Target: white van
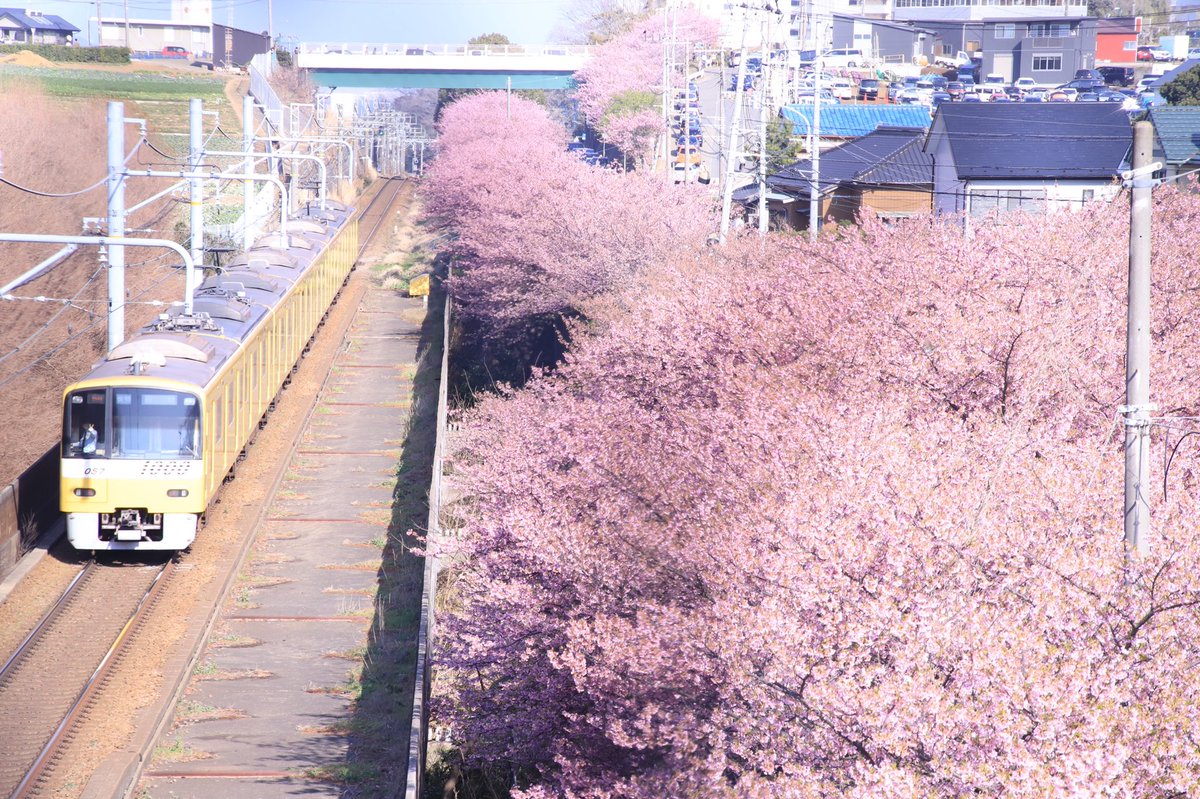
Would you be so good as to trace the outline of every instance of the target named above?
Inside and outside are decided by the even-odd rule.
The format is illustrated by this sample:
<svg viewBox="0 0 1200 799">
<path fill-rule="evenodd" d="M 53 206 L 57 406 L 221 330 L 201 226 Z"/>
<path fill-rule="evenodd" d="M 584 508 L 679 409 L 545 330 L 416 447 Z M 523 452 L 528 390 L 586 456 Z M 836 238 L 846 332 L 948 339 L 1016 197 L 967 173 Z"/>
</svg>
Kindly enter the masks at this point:
<svg viewBox="0 0 1200 799">
<path fill-rule="evenodd" d="M 816 64 L 825 68 L 833 67 L 850 68 L 865 66 L 868 60 L 863 50 L 856 48 L 837 48 L 826 51 L 817 57 Z"/>
<path fill-rule="evenodd" d="M 981 101 L 986 102 L 992 101 L 996 95 L 1007 95 L 1004 87 L 990 84 L 984 84 L 975 86 L 974 92 L 979 96 Z"/>
</svg>

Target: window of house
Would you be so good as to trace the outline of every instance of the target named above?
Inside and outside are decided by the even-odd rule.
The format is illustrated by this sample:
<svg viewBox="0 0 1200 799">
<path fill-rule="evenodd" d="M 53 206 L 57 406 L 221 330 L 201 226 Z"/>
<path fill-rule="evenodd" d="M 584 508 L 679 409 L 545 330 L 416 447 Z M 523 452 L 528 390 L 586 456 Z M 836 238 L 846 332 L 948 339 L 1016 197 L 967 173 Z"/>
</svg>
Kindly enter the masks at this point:
<svg viewBox="0 0 1200 799">
<path fill-rule="evenodd" d="M 1062 57 L 1059 53 L 1058 55 L 1035 55 L 1032 60 L 1032 69 L 1035 71 L 1062 71 Z"/>
<path fill-rule="evenodd" d="M 1123 43 L 1123 50 L 1132 52 L 1137 50 L 1137 40 L 1129 40 L 1124 42 Z"/>
<path fill-rule="evenodd" d="M 994 32 L 994 38 L 999 39 L 1013 39 L 1016 35 L 1016 25 L 1011 23 L 1005 24 L 996 24 Z"/>
<path fill-rule="evenodd" d="M 983 217 L 993 212 L 1003 213 L 1012 211 L 1043 212 L 1045 208 L 1045 191 L 1041 189 L 1007 190 L 978 190 L 972 189 L 970 193 L 970 213 L 972 217 Z"/>
<path fill-rule="evenodd" d="M 1095 198 L 1095 189 L 1083 189 L 1081 197 L 1084 203 L 1093 201 Z"/>
<path fill-rule="evenodd" d="M 1029 25 L 1028 34 L 1031 38 L 1045 38 L 1049 37 L 1058 38 L 1069 37 L 1073 35 L 1070 24 L 1064 23 L 1034 23 Z"/>
</svg>

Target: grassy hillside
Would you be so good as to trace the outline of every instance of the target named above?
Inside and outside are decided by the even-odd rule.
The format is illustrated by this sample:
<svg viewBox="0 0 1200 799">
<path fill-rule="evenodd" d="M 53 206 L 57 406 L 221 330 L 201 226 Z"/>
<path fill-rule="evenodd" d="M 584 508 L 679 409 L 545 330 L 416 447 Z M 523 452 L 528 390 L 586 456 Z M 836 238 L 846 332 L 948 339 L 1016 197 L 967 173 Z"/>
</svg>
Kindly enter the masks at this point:
<svg viewBox="0 0 1200 799">
<path fill-rule="evenodd" d="M 225 92 L 229 78 L 195 68 L 152 65 L 27 66 L 0 62 L 0 176 L 9 183 L 0 183 L 0 231 L 78 235 L 86 217 L 106 218 L 106 102 L 124 101 L 126 118 L 146 119 L 148 140 L 162 153 L 181 154 L 186 150 L 190 98 L 202 98 L 205 110 L 205 130 L 211 132 L 216 125 L 240 138 L 240 95 L 231 89 L 237 112 Z M 84 246 L 42 277 L 12 292 L 22 299 L 0 302 L 0 454 L 0 486 L 7 484 L 58 438 L 60 391 L 101 357 L 106 344 L 107 266 L 98 247 Z M 130 332 L 164 309 L 158 304 L 182 299 L 182 279 L 176 258 L 164 250 L 133 248 L 126 250 L 126 332 Z M 185 241 L 184 197 L 169 195 L 129 217 L 128 225 L 148 236 Z M 16 277 L 59 250 L 57 245 L 0 244 L 0 285 Z M 130 206 L 170 186 L 169 179 L 130 178 L 125 193 Z M 129 162 L 133 168 L 169 168 L 171 161 L 144 145 Z M 137 129 L 126 128 L 126 145 L 131 151 L 138 142 Z"/>
</svg>

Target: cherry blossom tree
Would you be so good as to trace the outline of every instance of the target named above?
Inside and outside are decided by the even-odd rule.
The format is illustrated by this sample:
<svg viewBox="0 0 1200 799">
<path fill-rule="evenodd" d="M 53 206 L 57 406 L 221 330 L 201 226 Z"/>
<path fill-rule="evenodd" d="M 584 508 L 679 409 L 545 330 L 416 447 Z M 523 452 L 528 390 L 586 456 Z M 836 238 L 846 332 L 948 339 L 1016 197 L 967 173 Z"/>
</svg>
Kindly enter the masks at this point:
<svg viewBox="0 0 1200 799">
<path fill-rule="evenodd" d="M 712 203 L 697 187 L 670 187 L 648 176 L 591 167 L 567 151 L 563 128 L 552 121 L 541 106 L 499 93 L 481 93 L 448 107 L 440 127 L 439 155 L 425 179 L 423 191 L 429 220 L 455 236 L 449 249 L 455 259 L 450 288 L 465 321 L 484 343 L 525 365 L 539 362 L 537 357 L 570 333 L 565 320 L 589 316 L 594 302 L 606 302 L 615 289 L 638 282 L 643 271 L 674 253 L 695 251 L 715 227 Z"/>
<path fill-rule="evenodd" d="M 669 15 L 663 12 L 644 18 L 624 33 L 595 48 L 589 62 L 575 75 L 580 85 L 577 92 L 580 108 L 605 140 L 634 157 L 640 158 L 655 136 L 666 133 L 659 99 L 653 106 L 621 104 L 632 93 L 651 92 L 660 98 L 667 88 L 664 84 L 663 65 L 666 48 L 674 45 L 673 62 L 686 65 L 692 46 L 711 47 L 717 40 L 717 25 L 712 19 L 689 9 L 673 9 Z M 683 89 L 682 76 L 672 76 L 676 89 Z"/>
<path fill-rule="evenodd" d="M 454 699 L 441 705 L 472 761 L 518 775 L 517 794 L 529 797 L 1107 797 L 1165 798 L 1200 794 L 1199 685 L 1200 626 L 1194 468 L 1175 464 L 1153 502 L 1156 537 L 1149 558 L 1133 557 L 1122 545 L 1120 404 L 1123 398 L 1126 209 L 1115 203 L 1064 217 L 1011 216 L 974 226 L 969 240 L 956 225 L 923 218 L 888 228 L 870 220 L 818 239 L 736 240 L 723 250 L 669 254 L 594 312 L 589 334 L 576 336 L 565 365 L 522 389 L 486 400 L 471 413 L 454 467 L 466 527 L 456 550 L 454 607 L 441 617 L 442 664 L 456 678 Z M 1154 395 L 1178 417 L 1193 416 L 1200 354 L 1190 323 L 1200 314 L 1193 251 L 1200 206 L 1191 196 L 1160 188 L 1156 202 Z"/>
</svg>

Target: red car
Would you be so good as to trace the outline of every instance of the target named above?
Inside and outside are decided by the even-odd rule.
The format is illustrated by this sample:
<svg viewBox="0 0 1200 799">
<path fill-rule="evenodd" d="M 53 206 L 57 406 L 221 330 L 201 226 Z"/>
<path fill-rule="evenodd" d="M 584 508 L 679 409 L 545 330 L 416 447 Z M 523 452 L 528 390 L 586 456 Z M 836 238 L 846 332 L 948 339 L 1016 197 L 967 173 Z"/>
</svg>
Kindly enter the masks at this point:
<svg viewBox="0 0 1200 799">
<path fill-rule="evenodd" d="M 173 58 L 190 59 L 191 55 L 184 47 L 178 46 L 163 46 L 161 53 L 162 56 L 168 58 Z"/>
</svg>

